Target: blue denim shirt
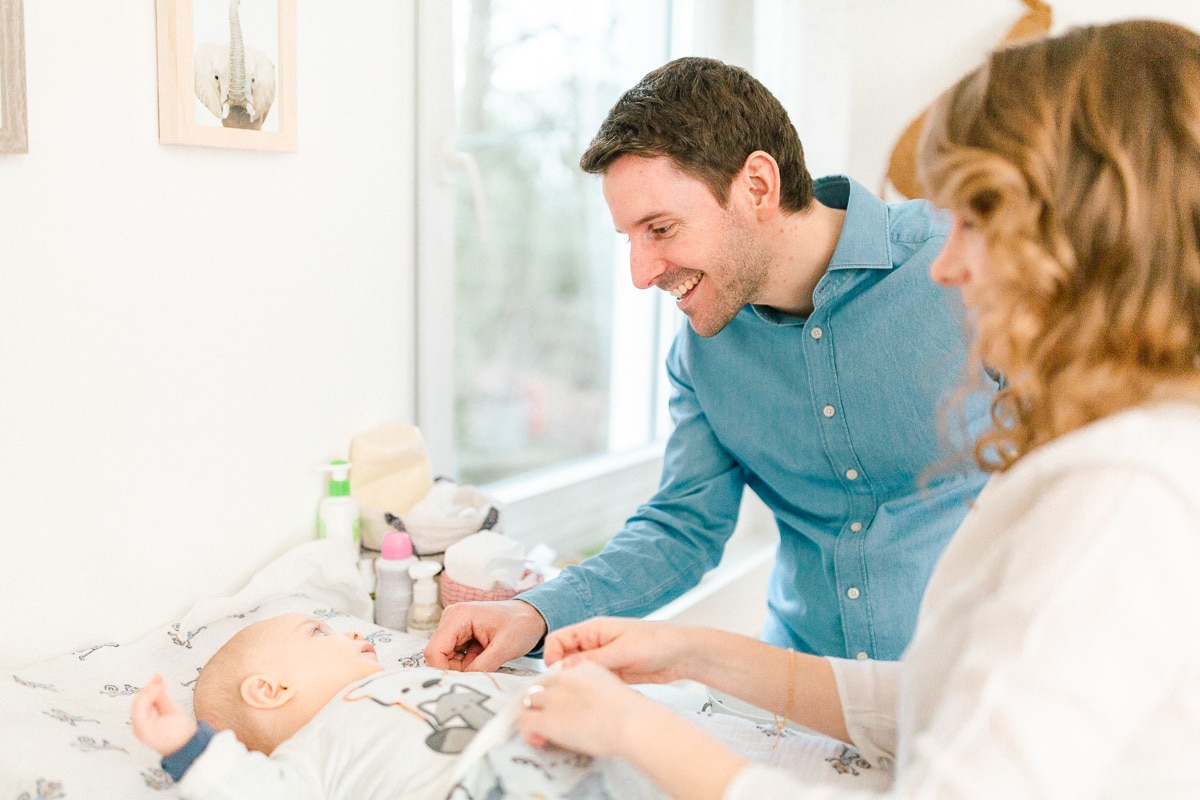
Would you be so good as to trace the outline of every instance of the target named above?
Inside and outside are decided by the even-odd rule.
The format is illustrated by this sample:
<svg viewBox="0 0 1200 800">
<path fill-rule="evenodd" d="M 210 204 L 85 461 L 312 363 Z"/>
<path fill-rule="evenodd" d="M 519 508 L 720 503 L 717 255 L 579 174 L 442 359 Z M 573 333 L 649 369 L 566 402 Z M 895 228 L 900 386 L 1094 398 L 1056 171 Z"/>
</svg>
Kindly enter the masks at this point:
<svg viewBox="0 0 1200 800">
<path fill-rule="evenodd" d="M 921 595 L 937 558 L 986 478 L 950 444 L 945 423 L 965 416 L 944 413 L 963 377 L 967 339 L 957 297 L 930 280 L 928 267 L 946 239 L 947 225 L 932 207 L 921 200 L 887 205 L 849 177 L 832 176 L 816 182 L 816 197 L 827 206 L 847 209 L 843 229 L 828 270 L 815 289 L 813 314 L 804 319 L 749 305 L 718 335 L 705 339 L 684 325 L 666 361 L 674 392 L 669 406 L 675 427 L 667 445 L 660 488 L 600 553 L 521 596 L 542 613 L 552 630 L 594 615 L 644 616 L 693 587 L 718 562 L 736 522 L 744 487 L 749 486 L 775 514 L 781 539 L 768 590 L 768 617 L 761 638 L 800 651 L 843 657 L 897 659 L 912 636 Z M 983 429 L 987 398 L 976 395 L 967 402 L 965 434 Z"/>
</svg>

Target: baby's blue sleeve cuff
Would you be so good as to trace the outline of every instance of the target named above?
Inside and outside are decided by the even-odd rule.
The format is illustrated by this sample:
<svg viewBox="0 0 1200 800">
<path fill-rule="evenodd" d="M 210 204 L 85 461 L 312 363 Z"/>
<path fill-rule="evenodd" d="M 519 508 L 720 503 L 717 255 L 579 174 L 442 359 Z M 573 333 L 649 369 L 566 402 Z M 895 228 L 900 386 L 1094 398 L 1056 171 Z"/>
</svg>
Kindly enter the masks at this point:
<svg viewBox="0 0 1200 800">
<path fill-rule="evenodd" d="M 183 747 L 161 760 L 161 766 L 171 777 L 175 781 L 179 781 L 187 770 L 203 752 L 215 734 L 215 730 L 205 722 L 199 721 L 194 735 Z"/>
</svg>

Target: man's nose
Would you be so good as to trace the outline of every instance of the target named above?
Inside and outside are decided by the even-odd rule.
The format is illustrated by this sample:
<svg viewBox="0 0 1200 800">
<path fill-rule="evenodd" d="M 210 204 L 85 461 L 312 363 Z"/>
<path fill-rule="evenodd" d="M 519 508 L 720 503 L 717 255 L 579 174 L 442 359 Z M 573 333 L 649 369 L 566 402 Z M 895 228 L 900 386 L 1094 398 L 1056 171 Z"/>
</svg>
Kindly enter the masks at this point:
<svg viewBox="0 0 1200 800">
<path fill-rule="evenodd" d="M 632 281 L 635 287 L 639 289 L 647 289 L 655 286 L 666 270 L 666 261 L 659 257 L 654 249 L 636 244 L 630 244 L 630 265 Z"/>
</svg>

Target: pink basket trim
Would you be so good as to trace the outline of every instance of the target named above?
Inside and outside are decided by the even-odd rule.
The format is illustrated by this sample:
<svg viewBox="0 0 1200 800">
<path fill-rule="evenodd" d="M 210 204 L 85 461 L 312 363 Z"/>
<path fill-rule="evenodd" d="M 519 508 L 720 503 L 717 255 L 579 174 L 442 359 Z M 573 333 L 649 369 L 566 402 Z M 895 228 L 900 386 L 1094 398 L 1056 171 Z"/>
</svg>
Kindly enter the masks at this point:
<svg viewBox="0 0 1200 800">
<path fill-rule="evenodd" d="M 525 590 L 504 589 L 488 590 L 480 589 L 463 584 L 454 580 L 444 573 L 440 579 L 440 588 L 441 602 L 444 607 L 458 602 L 475 601 L 493 601 L 510 599 Z M 522 580 L 526 580 L 531 575 L 536 575 L 536 580 L 533 585 L 538 585 L 544 580 L 540 574 L 527 569 L 524 574 Z"/>
</svg>

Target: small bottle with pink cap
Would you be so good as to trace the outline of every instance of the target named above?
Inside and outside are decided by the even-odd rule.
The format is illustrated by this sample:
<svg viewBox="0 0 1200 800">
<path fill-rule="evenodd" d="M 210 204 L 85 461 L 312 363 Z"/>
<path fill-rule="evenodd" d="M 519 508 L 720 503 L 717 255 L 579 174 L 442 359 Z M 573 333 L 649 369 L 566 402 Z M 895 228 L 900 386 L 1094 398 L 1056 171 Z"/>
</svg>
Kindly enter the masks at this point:
<svg viewBox="0 0 1200 800">
<path fill-rule="evenodd" d="M 403 532 L 394 531 L 386 534 L 382 540 L 381 553 L 375 564 L 377 576 L 374 617 L 376 624 L 395 630 L 405 631 L 408 613 L 413 597 L 413 582 L 408 568 L 417 562 L 409 535 Z"/>
</svg>

